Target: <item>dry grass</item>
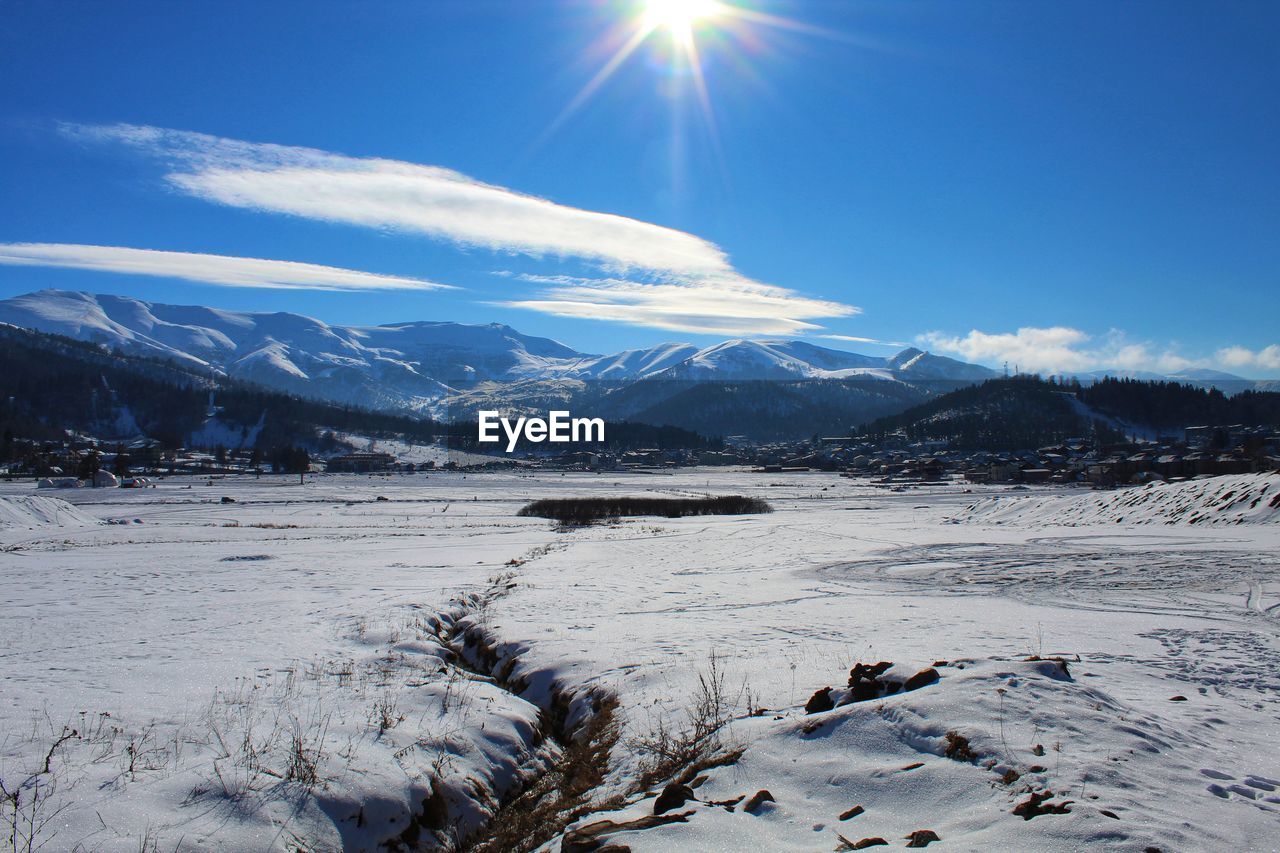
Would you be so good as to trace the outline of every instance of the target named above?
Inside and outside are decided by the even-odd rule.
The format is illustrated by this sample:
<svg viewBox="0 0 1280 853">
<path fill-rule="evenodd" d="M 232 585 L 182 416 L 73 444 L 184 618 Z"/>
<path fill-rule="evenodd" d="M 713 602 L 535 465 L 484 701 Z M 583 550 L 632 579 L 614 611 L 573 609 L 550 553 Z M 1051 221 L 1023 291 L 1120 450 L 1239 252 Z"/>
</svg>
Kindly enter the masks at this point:
<svg viewBox="0 0 1280 853">
<path fill-rule="evenodd" d="M 710 656 L 707 668 L 698 674 L 698 684 L 680 723 L 675 724 L 661 718 L 655 721 L 645 733 L 628 740 L 627 745 L 639 754 L 641 761 L 638 783 L 641 788 L 647 788 L 689 775 L 690 768 L 701 769 L 733 761 L 742 752 L 724 740 L 723 731 L 734 715 L 737 703 L 730 698 L 726 688 L 726 675 L 719 657 L 713 652 Z"/>
</svg>

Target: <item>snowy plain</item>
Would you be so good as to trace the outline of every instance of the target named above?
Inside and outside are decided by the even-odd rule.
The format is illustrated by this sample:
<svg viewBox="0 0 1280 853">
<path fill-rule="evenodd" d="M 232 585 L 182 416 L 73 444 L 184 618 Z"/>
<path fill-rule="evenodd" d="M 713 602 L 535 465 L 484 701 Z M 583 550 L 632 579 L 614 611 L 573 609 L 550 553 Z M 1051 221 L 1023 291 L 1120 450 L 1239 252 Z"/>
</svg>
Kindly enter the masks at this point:
<svg viewBox="0 0 1280 853">
<path fill-rule="evenodd" d="M 602 695 L 616 698 L 622 733 L 591 796 L 601 803 L 570 829 L 653 816 L 656 788 L 639 786 L 646 732 L 682 721 L 714 654 L 734 709 L 721 739 L 742 752 L 736 762 L 708 769 L 670 822 L 600 835 L 634 850 L 834 850 L 873 836 L 901 848 L 918 829 L 935 832 L 937 850 L 1277 850 L 1280 834 L 1280 526 L 1273 515 L 1238 524 L 1149 523 L 1079 508 L 1101 498 L 1083 489 L 928 486 L 897 491 L 837 476 L 692 469 L 663 474 L 461 474 L 219 479 L 171 478 L 148 490 L 84 489 L 40 493 L 75 505 L 65 525 L 46 505 L 31 525 L 14 505 L 35 495 L 33 483 L 0 484 L 0 522 L 0 780 L 28 786 L 14 819 L 27 819 L 46 850 L 314 850 L 412 848 L 473 829 L 517 783 L 529 783 L 558 758 L 546 726 L 558 702 L 571 727 Z M 759 495 L 775 507 L 771 515 L 636 519 L 569 530 L 515 512 L 533 498 L 622 494 L 692 496 L 711 493 Z M 804 705 L 823 687 L 845 690 L 853 664 L 880 661 L 904 677 L 933 667 L 939 679 L 918 689 L 807 714 Z M 1013 809 L 1043 791 L 1052 810 L 1026 820 Z M 487 659 L 501 677 L 476 671 L 487 656 L 463 640 L 472 632 L 494 642 Z M 740 799 L 763 789 L 774 798 L 748 811 Z M 1270 498 L 1280 491 L 1275 475 L 1250 486 Z M 970 752 L 946 757 L 957 735 Z"/>
</svg>

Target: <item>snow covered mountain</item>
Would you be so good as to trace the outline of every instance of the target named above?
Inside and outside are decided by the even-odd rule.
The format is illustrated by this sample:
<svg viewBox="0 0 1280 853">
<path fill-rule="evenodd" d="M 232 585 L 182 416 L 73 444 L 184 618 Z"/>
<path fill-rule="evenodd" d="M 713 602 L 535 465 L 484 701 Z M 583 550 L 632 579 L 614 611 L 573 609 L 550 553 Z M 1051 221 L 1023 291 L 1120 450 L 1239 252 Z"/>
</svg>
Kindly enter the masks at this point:
<svg viewBox="0 0 1280 853">
<path fill-rule="evenodd" d="M 670 343 L 607 355 L 584 354 L 553 340 L 525 335 L 502 324 L 475 325 L 430 321 L 364 327 L 332 325 L 298 314 L 237 312 L 211 308 L 150 303 L 128 297 L 45 290 L 0 301 L 0 322 L 106 345 L 130 354 L 171 359 L 290 392 L 378 409 L 425 410 L 460 390 L 482 383 L 498 386 L 568 380 L 608 380 L 628 383 L 645 378 L 700 382 L 772 379 L 866 379 L 913 383 L 932 381 L 978 381 L 996 375 L 991 369 L 909 349 L 887 359 L 830 349 L 794 340 L 732 340 L 704 348 L 687 343 Z"/>
<path fill-rule="evenodd" d="M 1215 388 L 1229 394 L 1233 394 L 1248 390 L 1266 391 L 1275 389 L 1275 380 L 1255 380 L 1218 370 L 1206 368 L 1188 368 L 1167 374 L 1140 370 L 1120 370 L 1104 369 L 1083 373 L 1069 374 L 1066 378 L 1073 378 L 1084 384 L 1088 384 L 1109 378 L 1148 381 L 1174 382 L 1202 387 Z"/>
</svg>

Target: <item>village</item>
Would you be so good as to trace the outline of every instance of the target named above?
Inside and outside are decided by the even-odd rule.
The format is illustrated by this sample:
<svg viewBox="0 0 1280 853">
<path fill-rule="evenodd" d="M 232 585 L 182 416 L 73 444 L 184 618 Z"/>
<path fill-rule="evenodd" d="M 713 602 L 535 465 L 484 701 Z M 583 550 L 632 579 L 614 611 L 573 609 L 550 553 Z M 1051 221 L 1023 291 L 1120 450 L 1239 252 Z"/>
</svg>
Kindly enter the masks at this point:
<svg viewBox="0 0 1280 853">
<path fill-rule="evenodd" d="M 439 471 L 523 470 L 654 473 L 697 466 L 746 468 L 764 474 L 823 471 L 890 484 L 926 484 L 962 480 L 976 484 L 1085 484 L 1096 488 L 1280 470 L 1280 431 L 1270 427 L 1237 425 L 1225 427 L 1191 426 L 1182 435 L 1104 443 L 1083 436 L 1029 451 L 962 451 L 950 449 L 946 441 L 910 442 L 901 433 L 873 441 L 861 436 L 815 438 L 785 442 L 754 443 L 743 437 L 726 437 L 722 450 L 646 448 L 615 451 L 580 450 L 483 456 L 436 445 L 436 458 L 392 452 L 370 439 L 367 450 L 353 450 L 341 443 L 328 451 L 283 448 L 265 452 L 256 448 L 165 448 L 155 439 L 141 438 L 128 442 L 104 442 L 85 435 L 69 435 L 63 442 L 10 443 L 0 473 L 6 479 L 36 479 L 44 488 L 109 487 L 143 487 L 160 477 L 339 473 L 403 475 Z M 397 451 L 404 445 L 389 443 Z"/>
</svg>

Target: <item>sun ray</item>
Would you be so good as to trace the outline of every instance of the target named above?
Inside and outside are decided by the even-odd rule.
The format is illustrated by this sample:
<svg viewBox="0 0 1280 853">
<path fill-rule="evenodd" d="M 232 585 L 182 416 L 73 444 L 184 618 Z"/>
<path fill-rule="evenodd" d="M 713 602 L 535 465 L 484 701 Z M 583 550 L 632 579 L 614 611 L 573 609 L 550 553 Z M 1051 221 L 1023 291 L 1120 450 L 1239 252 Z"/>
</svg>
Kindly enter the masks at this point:
<svg viewBox="0 0 1280 853">
<path fill-rule="evenodd" d="M 728 169 L 710 96 L 695 39 L 690 38 L 685 46 L 686 55 L 698 100 L 722 180 L 728 187 L 729 180 Z"/>
<path fill-rule="evenodd" d="M 535 145 L 539 144 L 555 133 L 563 123 L 585 104 L 652 33 L 652 27 L 644 26 L 635 30 L 629 38 L 579 91 L 544 132 Z"/>
<path fill-rule="evenodd" d="M 748 8 L 726 0 L 632 0 L 630 16 L 619 25 L 630 29 L 627 36 L 532 144 L 531 150 L 541 147 L 574 115 L 582 109 L 644 44 L 659 34 L 665 35 L 670 43 L 660 62 L 669 65 L 669 75 L 679 86 L 681 78 L 686 80 L 706 127 L 709 141 L 726 185 L 728 181 L 727 168 L 704 61 L 704 52 L 699 43 L 700 38 L 714 39 L 706 44 L 718 55 L 727 53 L 734 44 L 749 49 L 760 40 L 754 35 L 763 30 L 773 29 L 854 44 L 873 49 L 885 48 L 851 34 Z M 745 76 L 751 77 L 754 70 L 747 66 Z"/>
</svg>

